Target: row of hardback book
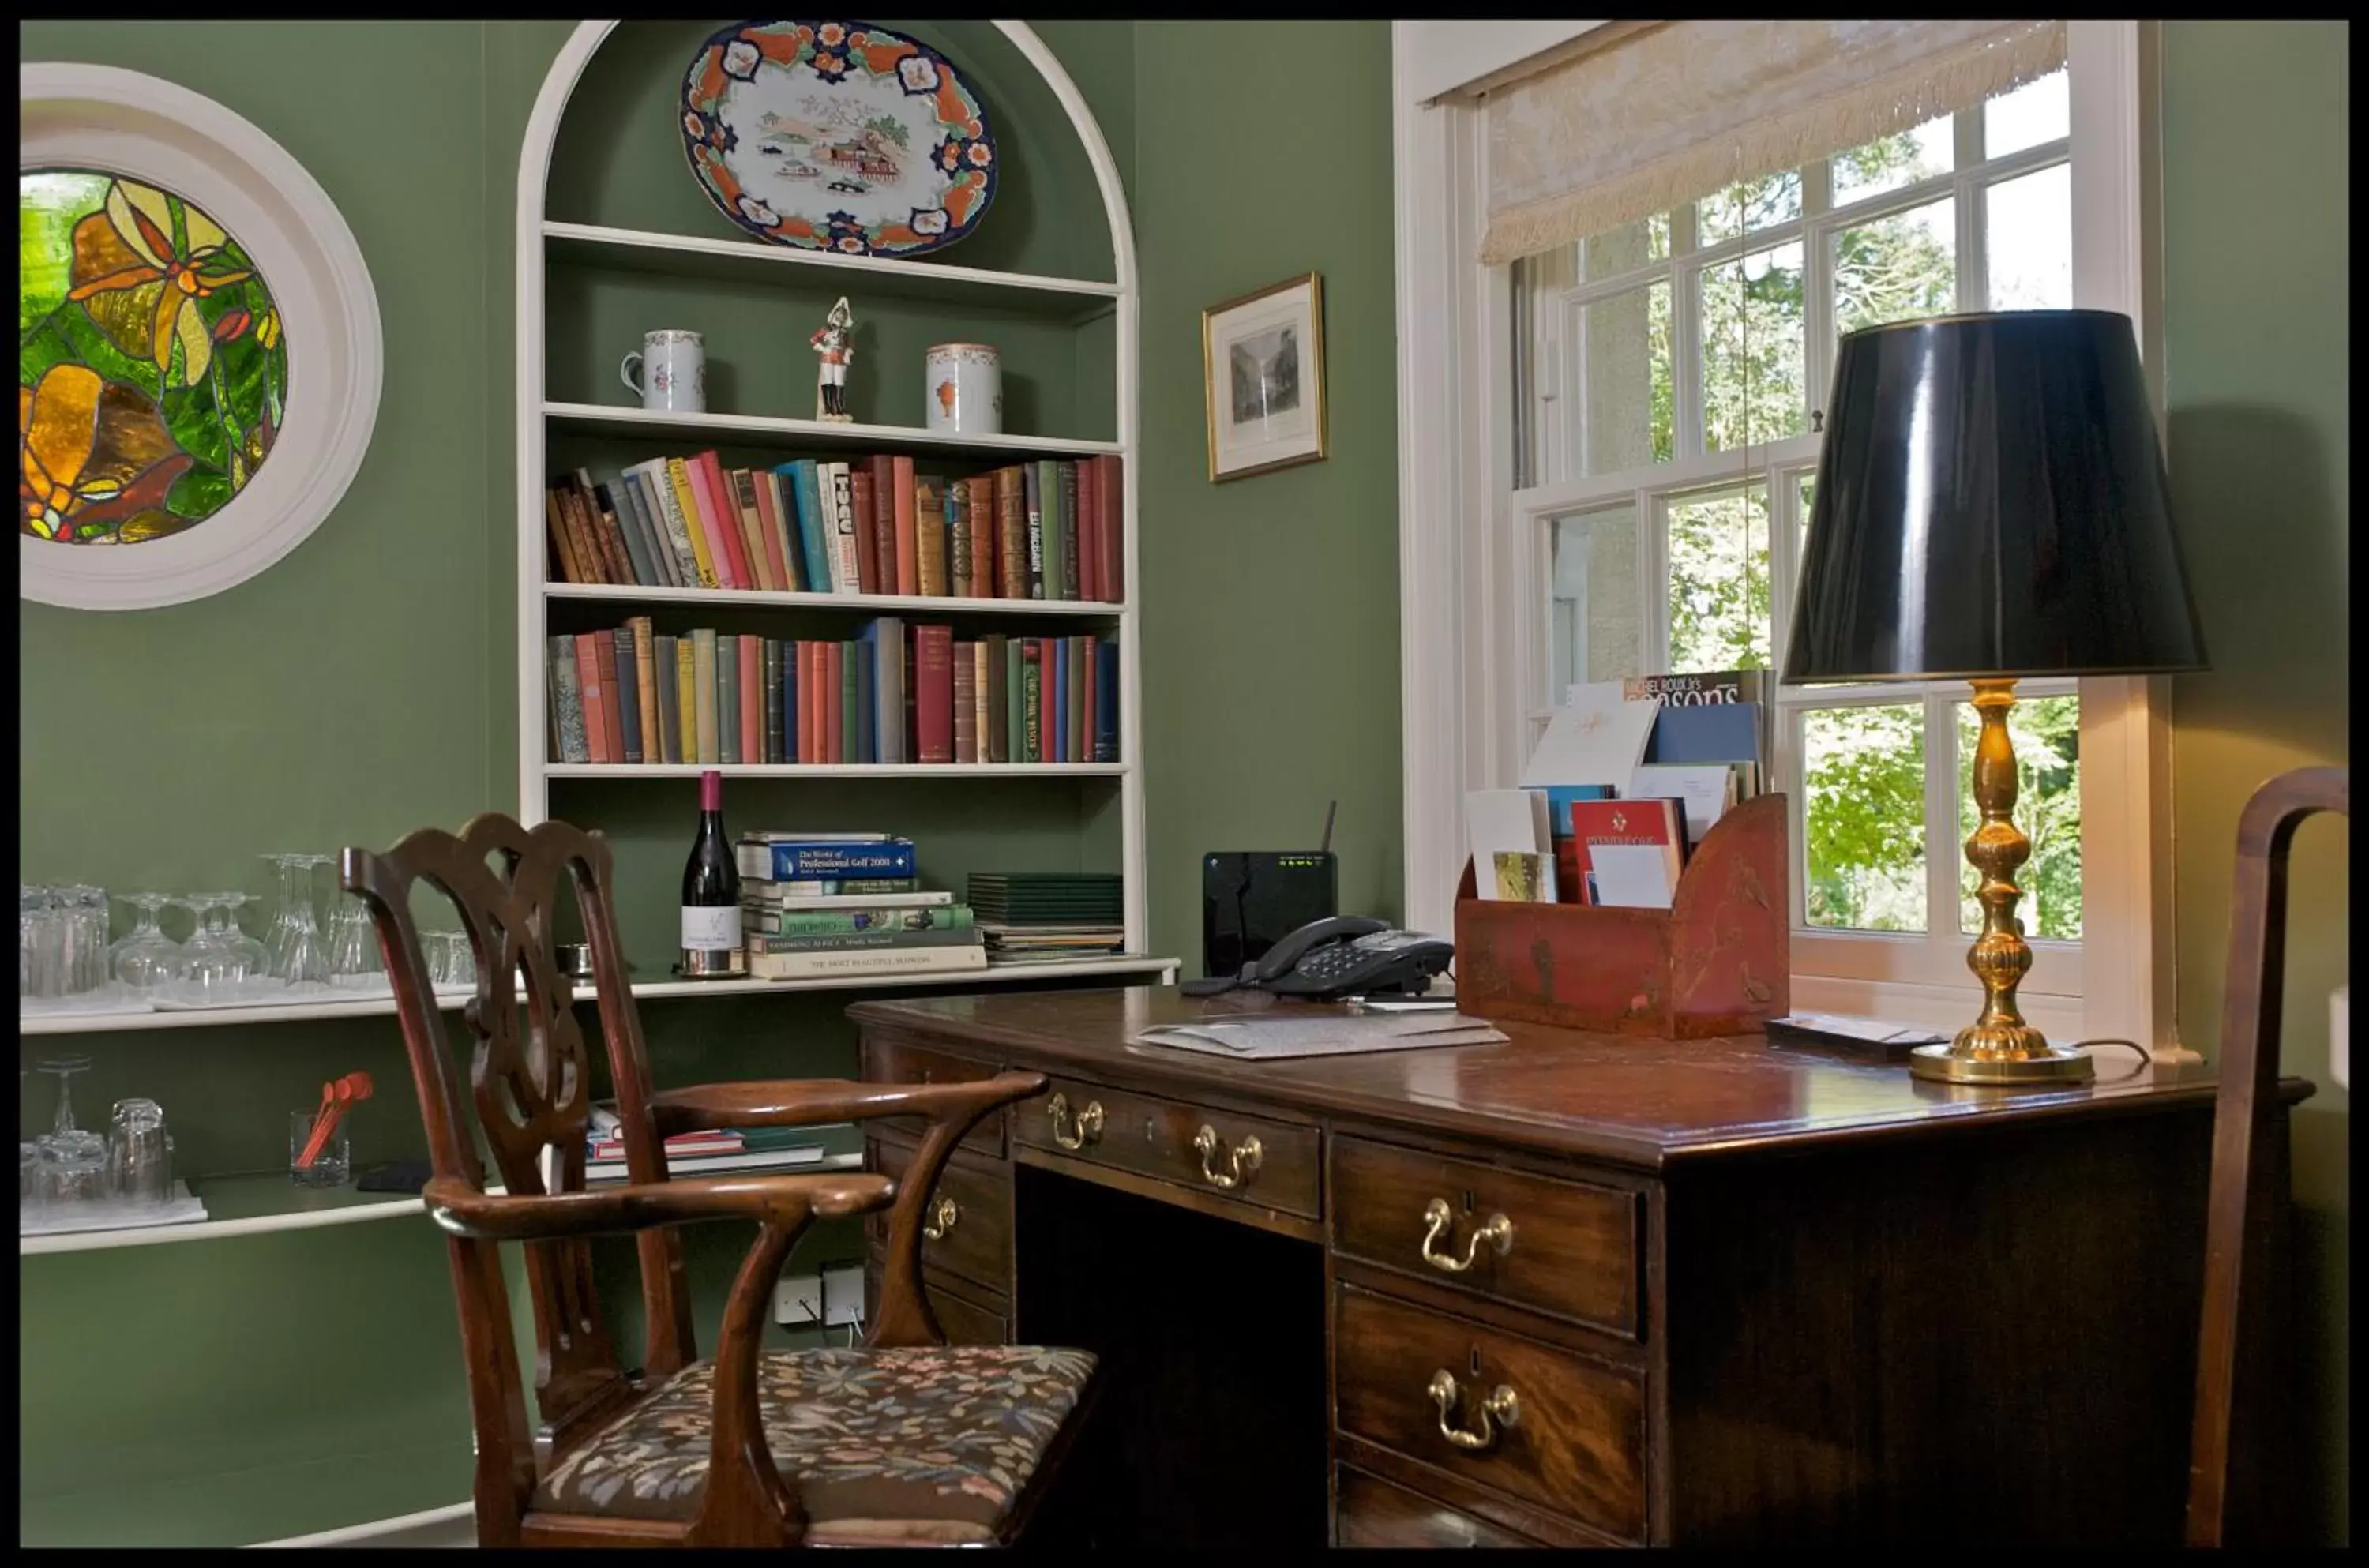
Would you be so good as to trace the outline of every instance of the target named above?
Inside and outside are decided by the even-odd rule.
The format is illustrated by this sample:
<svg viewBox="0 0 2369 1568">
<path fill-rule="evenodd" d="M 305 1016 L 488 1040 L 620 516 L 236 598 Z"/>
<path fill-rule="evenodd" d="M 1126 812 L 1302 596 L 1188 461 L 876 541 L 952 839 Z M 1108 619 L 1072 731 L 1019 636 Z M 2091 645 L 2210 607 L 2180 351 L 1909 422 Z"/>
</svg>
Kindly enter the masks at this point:
<svg viewBox="0 0 2369 1568">
<path fill-rule="evenodd" d="M 956 902 L 951 892 L 921 889 L 915 845 L 910 840 L 878 832 L 761 831 L 743 833 L 736 843 L 746 963 L 750 978 L 777 980 L 974 972 L 989 967 L 984 937 L 970 908 Z"/>
<path fill-rule="evenodd" d="M 725 468 L 712 450 L 686 458 L 654 458 L 600 481 L 583 468 L 549 484 L 544 501 L 554 571 L 567 583 L 833 593 L 1118 601 L 1124 598 L 1123 481 L 1119 457 L 1034 461 L 953 479 L 916 471 L 914 458 L 892 454 L 830 463 L 804 458 L 772 468 Z"/>
<path fill-rule="evenodd" d="M 779 639 L 700 628 L 679 634 L 656 634 L 648 617 L 633 617 L 618 628 L 550 637 L 548 665 L 552 755 L 562 762 L 765 764 L 1116 762 L 1119 756 L 1118 647 L 1108 636 L 956 638 L 951 627 L 876 617 L 853 640 Z"/>
<path fill-rule="evenodd" d="M 753 1169 L 788 1168 L 822 1162 L 829 1155 L 860 1149 L 861 1134 L 850 1124 L 841 1123 L 795 1127 L 738 1129 L 699 1129 L 668 1138 L 662 1145 L 670 1175 L 677 1177 Z M 585 1180 L 589 1183 L 625 1180 L 628 1175 L 621 1118 L 612 1104 L 597 1103 L 591 1107 L 586 1136 Z"/>
<path fill-rule="evenodd" d="M 1768 738 L 1764 671 L 1742 670 L 1653 676 L 1571 687 L 1524 770 L 1521 789 L 1469 792 L 1467 816 L 1477 893 L 1483 898 L 1668 909 L 1691 848 L 1724 813 L 1762 788 Z"/>
<path fill-rule="evenodd" d="M 1036 963 L 1105 956 L 1124 950 L 1122 880 L 1116 873 L 971 873 L 967 883 L 967 897 L 983 934 L 989 963 Z"/>
</svg>

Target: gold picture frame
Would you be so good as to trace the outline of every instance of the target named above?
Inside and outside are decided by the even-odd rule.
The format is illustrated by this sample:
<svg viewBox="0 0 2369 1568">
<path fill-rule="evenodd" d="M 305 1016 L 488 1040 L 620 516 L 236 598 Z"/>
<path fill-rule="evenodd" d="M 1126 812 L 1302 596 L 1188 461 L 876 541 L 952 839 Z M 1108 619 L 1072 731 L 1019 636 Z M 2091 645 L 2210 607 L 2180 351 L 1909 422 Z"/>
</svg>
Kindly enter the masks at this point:
<svg viewBox="0 0 2369 1568">
<path fill-rule="evenodd" d="M 1219 482 L 1324 459 L 1329 453 L 1324 364 L 1322 274 L 1312 271 L 1203 310 L 1205 419 L 1209 480 Z"/>
</svg>

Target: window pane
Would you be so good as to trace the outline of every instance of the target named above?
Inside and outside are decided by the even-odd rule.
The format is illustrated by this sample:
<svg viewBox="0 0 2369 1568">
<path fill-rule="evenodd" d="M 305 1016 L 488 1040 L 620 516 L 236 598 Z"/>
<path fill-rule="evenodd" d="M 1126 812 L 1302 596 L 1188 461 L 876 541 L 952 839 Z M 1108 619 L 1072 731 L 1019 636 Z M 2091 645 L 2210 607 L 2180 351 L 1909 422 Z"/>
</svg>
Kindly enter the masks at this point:
<svg viewBox="0 0 2369 1568">
<path fill-rule="evenodd" d="M 1573 338 L 1578 351 L 1583 423 L 1578 477 L 1669 461 L 1673 455 L 1670 282 L 1664 280 L 1573 310 Z"/>
<path fill-rule="evenodd" d="M 1911 704 L 1814 709 L 1802 714 L 1806 912 L 1809 925 L 1873 931 L 1922 932 L 1927 922 L 1924 813 L 1923 705 Z"/>
<path fill-rule="evenodd" d="M 1615 680 L 1643 674 L 1644 608 L 1638 588 L 1636 511 L 1632 503 L 1624 502 L 1552 520 L 1548 523 L 1550 623 L 1549 705 L 1559 704 L 1565 690 L 1574 682 Z"/>
<path fill-rule="evenodd" d="M 1600 280 L 1613 278 L 1657 261 L 1670 258 L 1670 219 L 1667 213 L 1657 214 L 1587 238 L 1580 244 L 1582 280 Z"/>
<path fill-rule="evenodd" d="M 1769 667 L 1770 626 L 1768 491 L 1763 482 L 1671 499 L 1666 508 L 1670 629 L 1668 670 L 1676 672 L 1761 669 Z"/>
<path fill-rule="evenodd" d="M 2079 795 L 2078 697 L 2071 695 L 2020 700 L 2008 714 L 2008 731 L 2017 759 L 2018 797 L 2012 818 L 2031 841 L 2031 855 L 2013 879 L 2024 893 L 2017 910 L 2026 934 L 2068 940 L 2080 938 L 2082 922 L 2081 823 Z M 1971 769 L 1981 724 L 1971 703 L 1956 707 L 1961 835 L 1972 836 L 1980 816 L 1971 795 Z M 1975 897 L 1980 876 L 1969 862 L 1961 865 L 1961 931 L 1970 934 L 1980 931 L 1983 917 Z"/>
<path fill-rule="evenodd" d="M 1986 195 L 1986 257 L 1989 305 L 1993 310 L 2064 309 L 2072 305 L 2069 166 L 2061 165 L 1991 187 Z"/>
<path fill-rule="evenodd" d="M 1954 200 L 1947 198 L 1843 231 L 1837 236 L 1835 318 L 1840 334 L 1891 322 L 1949 314 L 1955 305 Z"/>
<path fill-rule="evenodd" d="M 1837 207 L 1951 171 L 1952 166 L 1953 130 L 1951 117 L 1944 115 L 1908 131 L 1894 134 L 1835 156 L 1830 163 L 1832 204 Z"/>
<path fill-rule="evenodd" d="M 1739 183 L 1698 202 L 1698 245 L 1708 246 L 1800 217 L 1802 209 L 1801 171 L 1791 169 L 1754 180 Z"/>
<path fill-rule="evenodd" d="M 1704 434 L 1706 451 L 1732 451 L 1799 434 L 1807 429 L 1803 358 L 1803 252 L 1794 242 L 1704 269 L 1700 283 Z"/>
<path fill-rule="evenodd" d="M 2069 135 L 2069 101 L 2066 73 L 2061 69 L 1983 106 L 1985 157 L 1993 158 Z"/>
</svg>

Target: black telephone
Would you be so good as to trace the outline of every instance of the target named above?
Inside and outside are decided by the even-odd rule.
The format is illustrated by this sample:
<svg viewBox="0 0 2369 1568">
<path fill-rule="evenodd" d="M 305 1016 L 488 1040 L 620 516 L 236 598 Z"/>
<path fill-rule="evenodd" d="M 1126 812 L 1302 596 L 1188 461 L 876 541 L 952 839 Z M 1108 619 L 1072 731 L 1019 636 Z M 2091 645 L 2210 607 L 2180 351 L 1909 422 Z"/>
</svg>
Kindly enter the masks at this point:
<svg viewBox="0 0 2369 1568">
<path fill-rule="evenodd" d="M 1342 915 L 1314 921 L 1281 939 L 1260 958 L 1243 966 L 1239 976 L 1187 981 L 1179 989 L 1189 995 L 1212 995 L 1236 989 L 1262 990 L 1276 995 L 1322 1000 L 1346 995 L 1422 990 L 1428 979 L 1446 970 L 1453 959 L 1453 943 L 1430 935 L 1394 930 L 1379 920 Z"/>
</svg>

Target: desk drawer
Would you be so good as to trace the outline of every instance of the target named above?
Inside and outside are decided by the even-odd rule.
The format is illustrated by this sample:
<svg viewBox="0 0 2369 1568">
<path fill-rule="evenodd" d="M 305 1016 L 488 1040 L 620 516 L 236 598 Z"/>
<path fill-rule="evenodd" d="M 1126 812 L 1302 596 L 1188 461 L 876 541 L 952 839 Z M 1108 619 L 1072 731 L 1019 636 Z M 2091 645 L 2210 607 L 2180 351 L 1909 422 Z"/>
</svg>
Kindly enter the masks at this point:
<svg viewBox="0 0 2369 1568">
<path fill-rule="evenodd" d="M 1321 1216 L 1321 1139 L 1317 1128 L 1215 1110 L 1056 1077 L 1047 1093 L 1015 1106 L 1013 1136 L 1015 1142 L 1152 1177 L 1222 1197 L 1312 1219 Z"/>
<path fill-rule="evenodd" d="M 1644 1537 L 1644 1416 L 1642 1387 L 1634 1378 L 1533 1341 L 1343 1286 L 1336 1288 L 1334 1326 L 1336 1420 L 1340 1430 L 1517 1499 L 1632 1540 Z M 1513 1395 L 1510 1425 L 1486 1413 L 1483 1402 L 1505 1390 Z M 1461 1447 L 1442 1431 L 1445 1425 L 1477 1441 Z M 1436 1383 L 1448 1392 L 1444 1413 L 1433 1391 Z"/>
<path fill-rule="evenodd" d="M 942 1083 L 975 1082 L 995 1076 L 1000 1070 L 996 1064 L 946 1054 L 898 1041 L 867 1037 L 863 1044 L 864 1078 L 870 1082 L 894 1083 Z M 990 1112 L 965 1136 L 962 1146 L 1000 1158 L 1005 1153 L 1005 1110 Z M 892 1128 L 903 1136 L 917 1140 L 928 1126 L 920 1118 L 882 1118 L 865 1124 L 869 1127 Z"/>
<path fill-rule="evenodd" d="M 1008 1175 L 1000 1170 L 981 1170 L 959 1149 L 942 1172 L 930 1201 L 920 1253 L 925 1267 L 965 1278 L 1001 1293 L 1011 1291 L 1012 1190 Z M 892 1139 L 875 1140 L 875 1170 L 900 1180 L 914 1156 L 914 1149 Z M 887 1245 L 887 1217 L 876 1214 L 865 1222 L 877 1245 Z"/>
<path fill-rule="evenodd" d="M 1336 1545 L 1346 1548 L 1523 1548 L 1533 1543 L 1465 1514 L 1345 1466 L 1338 1471 Z"/>
<path fill-rule="evenodd" d="M 1356 1139 L 1335 1137 L 1332 1150 L 1335 1251 L 1347 1255 L 1439 1283 L 1635 1335 L 1638 1322 L 1640 1197 L 1636 1193 L 1557 1180 Z M 1481 1233 L 1501 1214 L 1511 1226 L 1503 1253 Z M 1445 1206 L 1446 1224 L 1434 1219 Z M 1450 1268 L 1471 1257 L 1469 1268 Z"/>
</svg>

